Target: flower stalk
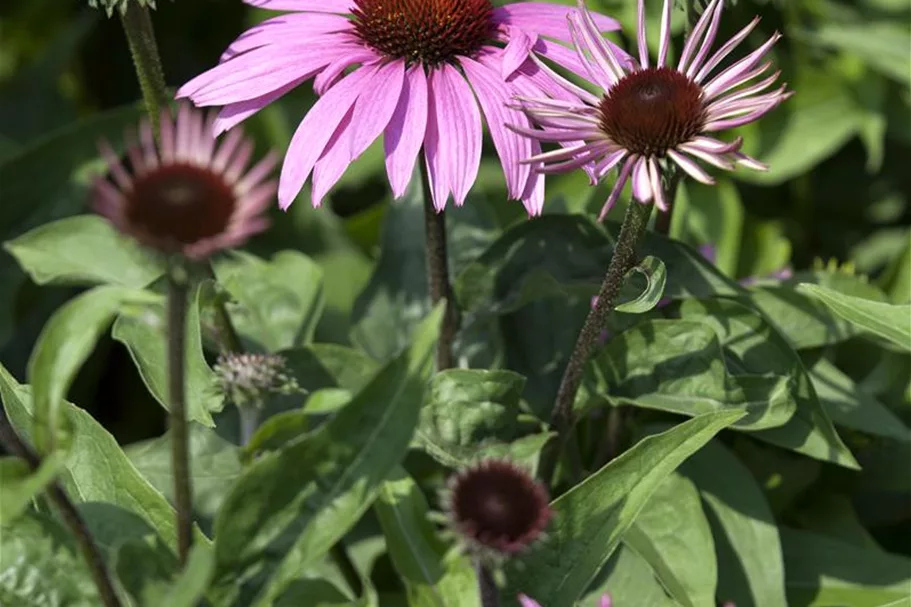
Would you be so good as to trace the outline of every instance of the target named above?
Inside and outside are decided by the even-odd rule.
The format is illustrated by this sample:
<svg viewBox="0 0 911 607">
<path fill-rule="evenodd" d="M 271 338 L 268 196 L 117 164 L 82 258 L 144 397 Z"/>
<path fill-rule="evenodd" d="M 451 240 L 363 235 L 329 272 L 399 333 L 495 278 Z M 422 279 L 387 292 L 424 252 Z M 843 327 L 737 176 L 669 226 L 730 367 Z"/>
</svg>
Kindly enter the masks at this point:
<svg viewBox="0 0 911 607">
<path fill-rule="evenodd" d="M 557 438 L 543 454 L 538 475 L 546 485 L 550 486 L 557 461 L 573 427 L 573 403 L 584 373 L 585 366 L 606 322 L 607 317 L 614 307 L 614 301 L 622 286 L 626 273 L 636 264 L 636 248 L 646 229 L 652 206 L 631 201 L 627 209 L 618 239 L 596 302 L 586 318 L 562 378 L 549 423 L 557 431 Z"/>
<path fill-rule="evenodd" d="M 125 32 L 139 82 L 145 106 L 156 134 L 159 130 L 161 110 L 168 105 L 169 97 L 164 79 L 162 64 L 159 55 L 149 10 L 146 6 L 138 2 L 128 2 L 125 11 L 121 13 L 121 22 Z"/>
<path fill-rule="evenodd" d="M 169 273 L 167 301 L 167 349 L 172 459 L 177 530 L 178 557 L 182 565 L 186 563 L 192 540 L 192 499 L 189 463 L 188 428 L 186 413 L 185 388 L 185 362 L 187 307 L 189 291 L 185 266 L 177 264 Z"/>
<path fill-rule="evenodd" d="M 112 581 L 101 553 L 83 519 L 74 505 L 58 482 L 53 481 L 47 489 L 48 496 L 59 512 L 64 522 L 73 534 L 97 588 L 103 607 L 121 607 L 121 603 L 117 595 Z M 0 406 L 0 444 L 10 453 L 25 461 L 31 470 L 36 471 L 40 466 L 41 462 L 38 456 L 18 435 L 8 419 L 5 410 Z"/>
<path fill-rule="evenodd" d="M 428 279 L 431 301 L 435 305 L 441 300 L 446 299 L 446 307 L 437 348 L 437 371 L 445 370 L 454 367 L 453 343 L 458 329 L 459 320 L 449 276 L 447 242 L 444 211 L 438 211 L 434 208 L 429 176 L 425 160 L 422 156 L 418 161 L 421 172 L 421 183 L 423 188 L 425 228 L 425 242 Z"/>
<path fill-rule="evenodd" d="M 488 567 L 479 561 L 476 564 L 476 571 L 478 582 L 481 605 L 483 607 L 499 607 L 499 592 L 492 573 Z"/>
</svg>

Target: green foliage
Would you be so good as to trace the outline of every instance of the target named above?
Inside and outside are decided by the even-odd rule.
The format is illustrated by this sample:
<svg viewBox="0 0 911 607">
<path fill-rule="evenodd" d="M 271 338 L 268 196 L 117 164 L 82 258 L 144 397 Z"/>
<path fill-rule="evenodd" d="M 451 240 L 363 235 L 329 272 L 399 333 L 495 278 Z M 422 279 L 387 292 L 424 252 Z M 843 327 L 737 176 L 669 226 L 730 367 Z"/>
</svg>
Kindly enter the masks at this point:
<svg viewBox="0 0 911 607">
<path fill-rule="evenodd" d="M 624 198 L 602 225 L 593 220 L 614 178 L 591 189 L 583 172 L 548 176 L 544 217 L 528 219 L 518 202 L 507 202 L 501 167 L 487 138 L 476 184 L 463 207 L 446 209 L 450 271 L 461 319 L 454 349 L 459 368 L 433 372 L 440 312 L 427 297 L 423 198 L 418 170 L 401 200 L 390 199 L 380 142 L 345 172 L 320 209 L 311 209 L 306 192 L 287 212 L 272 211 L 272 230 L 192 271 L 185 351 L 193 519 L 198 526 L 185 568 L 177 564 L 162 280 L 168 261 L 119 234 L 107 221 L 90 214 L 92 182 L 104 173 L 98 140 L 108 140 L 118 155 L 142 108 L 119 21 L 80 5 L 40 0 L 5 4 L 0 38 L 0 393 L 11 427 L 43 456 L 37 471 L 3 452 L 0 457 L 0 604 L 29 607 L 99 606 L 100 598 L 76 541 L 45 492 L 54 481 L 66 492 L 95 541 L 125 607 L 481 607 L 473 555 L 442 524 L 447 477 L 481 459 L 505 457 L 534 472 L 558 433 L 550 425 L 553 402 L 581 326 L 598 292 L 619 233 Z M 683 178 L 668 238 L 650 230 L 587 365 L 567 446 L 552 487 L 554 517 L 541 540 L 517 557 L 497 563 L 502 605 L 512 607 L 521 591 L 547 607 L 595 606 L 608 591 L 618 607 L 876 607 L 906 605 L 911 557 L 907 503 L 911 499 L 911 274 L 907 158 L 911 154 L 909 8 L 900 0 L 727 1 L 719 41 L 760 15 L 764 18 L 729 61 L 742 57 L 778 29 L 773 69 L 780 69 L 794 96 L 764 120 L 721 136 L 745 138 L 743 150 L 769 165 L 769 172 L 711 170 L 714 186 Z M 228 40 L 272 13 L 228 2 L 216 11 L 194 2 L 162 3 L 153 18 L 168 84 L 176 87 L 212 64 Z M 225 345 L 218 308 L 223 305 L 247 352 L 280 355 L 301 392 L 269 396 L 251 439 L 241 446 L 238 409 L 224 406 L 212 367 Z M 316 101 L 308 83 L 292 90 L 244 122 L 256 143 L 255 157 L 270 147 L 281 155 L 304 112 Z M 624 36 L 636 32 L 635 3 L 629 0 L 588 0 L 624 25 Z M 660 2 L 647 2 L 649 45 L 655 53 L 660 29 Z M 109 16 L 150 0 L 88 0 Z M 676 5 L 670 25 L 677 60 L 685 30 L 685 12 Z"/>
</svg>

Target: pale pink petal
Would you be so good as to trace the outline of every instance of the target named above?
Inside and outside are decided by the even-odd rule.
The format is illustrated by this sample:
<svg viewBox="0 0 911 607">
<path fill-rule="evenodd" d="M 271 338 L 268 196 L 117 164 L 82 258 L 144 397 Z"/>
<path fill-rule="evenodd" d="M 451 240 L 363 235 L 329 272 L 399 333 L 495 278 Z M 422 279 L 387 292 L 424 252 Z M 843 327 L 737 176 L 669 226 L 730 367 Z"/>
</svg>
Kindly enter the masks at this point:
<svg viewBox="0 0 911 607">
<path fill-rule="evenodd" d="M 268 10 L 285 11 L 307 11 L 327 13 L 349 13 L 354 4 L 354 0 L 243 0 L 243 2 L 250 5 Z"/>
<path fill-rule="evenodd" d="M 517 597 L 522 607 L 542 607 L 541 605 L 526 595 L 521 594 Z"/>
<path fill-rule="evenodd" d="M 688 69 L 686 75 L 697 82 L 702 82 L 716 66 L 746 38 L 760 22 L 760 18 L 756 17 L 746 26 L 739 31 L 735 36 L 730 39 L 713 55 L 702 66 L 702 59 L 704 55 L 709 49 L 706 47 L 701 50 L 699 55 Z"/>
<path fill-rule="evenodd" d="M 311 75 L 306 75 L 293 81 L 274 91 L 249 100 L 226 105 L 219 112 L 213 128 L 213 134 L 217 136 L 250 117 L 308 79 Z"/>
<path fill-rule="evenodd" d="M 521 197 L 521 201 L 529 216 L 533 217 L 541 215 L 543 210 L 545 186 L 545 180 L 543 175 L 532 171 L 526 183 L 526 188 Z M 540 145 L 533 142 L 531 154 L 540 152 Z"/>
<path fill-rule="evenodd" d="M 670 45 L 670 24 L 672 4 L 670 0 L 665 0 L 663 8 L 660 29 L 660 36 L 659 55 L 657 65 L 659 67 L 664 67 L 666 64 L 666 60 Z"/>
<path fill-rule="evenodd" d="M 688 158 L 683 154 L 674 150 L 668 150 L 667 155 L 688 174 L 693 178 L 702 183 L 709 185 L 713 185 L 716 181 L 696 163 Z"/>
<path fill-rule="evenodd" d="M 711 39 L 705 44 L 700 44 L 704 34 L 710 23 L 712 23 L 717 31 L 717 23 L 720 17 L 720 12 L 723 5 L 723 0 L 712 0 L 706 8 L 691 33 L 687 38 L 679 61 L 677 71 L 684 73 L 689 73 L 689 62 L 698 47 L 703 57 L 709 50 L 715 35 L 711 33 Z"/>
<path fill-rule="evenodd" d="M 498 75 L 484 65 L 467 58 L 461 58 L 460 62 L 467 77 L 474 90 L 484 115 L 495 147 L 501 161 L 510 197 L 517 199 L 521 197 L 530 173 L 529 167 L 519 164 L 520 160 L 531 155 L 531 140 L 509 131 L 505 125 L 512 124 L 524 127 L 530 126 L 527 118 L 520 112 L 507 108 L 506 104 L 511 95 L 507 84 L 499 80 Z"/>
<path fill-rule="evenodd" d="M 637 157 L 637 161 L 633 169 L 632 179 L 633 195 L 635 199 L 643 203 L 647 203 L 651 201 L 653 197 L 650 178 L 648 168 L 648 159 L 641 157 Z"/>
<path fill-rule="evenodd" d="M 376 52 L 369 48 L 361 46 L 351 50 L 330 63 L 317 74 L 313 84 L 314 91 L 321 96 L 339 80 L 347 68 L 356 63 L 366 63 L 380 60 L 380 57 Z"/>
<path fill-rule="evenodd" d="M 599 34 L 592 19 L 590 11 L 584 10 L 576 14 L 580 32 L 588 44 L 589 50 L 601 69 L 605 73 L 612 84 L 624 77 L 625 73 L 620 57 L 614 54 L 612 46 Z"/>
<path fill-rule="evenodd" d="M 648 168 L 648 175 L 650 187 L 655 203 L 659 210 L 664 211 L 668 211 L 668 204 L 666 200 L 661 177 L 661 171 L 655 158 L 649 158 L 647 162 Z"/>
<path fill-rule="evenodd" d="M 634 155 L 628 158 L 620 171 L 616 182 L 607 200 L 603 206 L 599 214 L 598 221 L 603 221 L 618 199 L 624 188 L 634 167 L 639 165 L 639 157 Z"/>
<path fill-rule="evenodd" d="M 384 145 L 387 173 L 394 197 L 398 198 L 403 195 L 412 175 L 416 159 L 425 136 L 428 112 L 427 79 L 422 66 L 413 66 L 406 71 L 398 104 L 384 132 Z"/>
<path fill-rule="evenodd" d="M 371 71 L 369 68 L 362 68 L 350 74 L 319 99 L 308 112 L 293 135 L 283 165 L 279 185 L 279 201 L 282 209 L 287 209 L 301 190 L 315 163 L 322 154 L 335 130 L 362 91 L 362 84 Z"/>
<path fill-rule="evenodd" d="M 645 16 L 646 16 L 644 0 L 637 0 L 637 10 L 638 20 L 641 22 L 637 30 L 637 38 L 638 52 L 640 59 L 640 67 L 644 68 L 648 66 L 648 61 L 649 51 L 647 43 L 647 38 L 645 24 Z"/>
<path fill-rule="evenodd" d="M 612 607 L 613 604 L 611 596 L 607 592 L 600 598 L 600 607 Z"/>
<path fill-rule="evenodd" d="M 439 211 L 446 206 L 445 190 L 451 190 L 456 206 L 463 204 L 468 191 L 475 181 L 480 163 L 482 134 L 480 113 L 473 95 L 466 81 L 455 68 L 447 64 L 443 64 L 432 72 L 429 83 L 429 109 L 428 124 L 424 142 L 428 167 L 434 188 L 434 204 Z"/>
</svg>

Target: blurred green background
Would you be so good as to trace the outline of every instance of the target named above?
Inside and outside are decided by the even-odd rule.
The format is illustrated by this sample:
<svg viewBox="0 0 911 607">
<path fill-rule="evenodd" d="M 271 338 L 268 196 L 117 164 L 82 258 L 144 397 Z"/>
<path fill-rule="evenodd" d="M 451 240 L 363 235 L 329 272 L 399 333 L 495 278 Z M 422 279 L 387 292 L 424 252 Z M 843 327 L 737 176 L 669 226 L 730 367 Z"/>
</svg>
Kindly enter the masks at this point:
<svg viewBox="0 0 911 607">
<path fill-rule="evenodd" d="M 788 266 L 798 270 L 834 259 L 845 270 L 868 275 L 900 302 L 909 300 L 911 157 L 911 67 L 911 8 L 907 0 L 769 2 L 739 0 L 728 7 L 718 39 L 729 37 L 758 13 L 764 20 L 742 47 L 752 50 L 777 29 L 785 34 L 775 51 L 775 60 L 796 96 L 760 123 L 743 130 L 747 151 L 773 167 L 765 175 L 744 170 L 720 178 L 716 188 L 687 185 L 672 229 L 675 236 L 694 245 L 715 244 L 719 269 L 735 278 L 767 274 Z M 87 212 L 87 184 L 103 169 L 94 150 L 100 136 L 116 140 L 141 114 L 138 87 L 119 20 L 76 0 L 7 0 L 0 5 L 0 236 L 6 241 L 52 219 Z M 390 200 L 379 146 L 374 145 L 348 172 L 322 209 L 313 210 L 305 192 L 287 214 L 274 209 L 274 228 L 251 243 L 250 249 L 264 257 L 279 249 L 297 249 L 313 257 L 324 268 L 327 310 L 317 330 L 317 341 L 348 342 L 354 305 L 376 266 Z M 215 63 L 225 46 L 244 29 L 268 15 L 233 0 L 182 0 L 160 3 L 153 16 L 167 83 L 174 88 Z M 163 411 L 147 394 L 123 346 L 106 337 L 74 387 L 69 399 L 82 404 L 124 444 L 160 434 L 164 428 Z M 0 251 L 0 358 L 15 376 L 22 377 L 34 339 L 51 312 L 76 292 L 75 288 L 39 286 L 29 282 L 6 251 Z M 451 211 L 449 220 L 472 228 L 461 231 L 455 255 L 472 255 L 513 222 L 526 220 L 520 203 L 507 201 L 498 162 L 488 140 L 478 183 L 465 207 Z M 255 137 L 260 151 L 283 148 L 314 98 L 307 84 L 247 121 L 246 127 Z M 608 183 L 592 189 L 581 172 L 549 180 L 545 212 L 597 212 L 610 189 Z M 590 6 L 616 17 L 634 32 L 635 1 L 592 0 Z M 659 1 L 650 2 L 652 43 L 656 43 Z M 683 27 L 683 11 L 674 12 L 675 45 L 679 50 Z M 388 227 L 390 237 L 413 228 L 406 222 Z M 907 387 L 892 386 L 901 401 Z"/>
</svg>

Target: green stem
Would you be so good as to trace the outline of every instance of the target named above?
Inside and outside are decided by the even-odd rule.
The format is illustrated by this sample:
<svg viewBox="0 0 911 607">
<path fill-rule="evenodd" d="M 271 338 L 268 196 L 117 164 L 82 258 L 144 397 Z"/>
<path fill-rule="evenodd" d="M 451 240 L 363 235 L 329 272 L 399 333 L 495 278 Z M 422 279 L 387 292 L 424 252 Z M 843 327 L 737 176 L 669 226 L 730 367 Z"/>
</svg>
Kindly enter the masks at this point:
<svg viewBox="0 0 911 607">
<path fill-rule="evenodd" d="M 240 426 L 240 443 L 242 447 L 248 445 L 259 424 L 259 409 L 248 403 L 238 407 Z"/>
<path fill-rule="evenodd" d="M 427 170 L 424 154 L 417 160 L 420 165 L 424 204 L 426 259 L 431 302 L 435 305 L 441 300 L 446 299 L 446 309 L 442 323 L 437 349 L 437 371 L 454 367 L 453 344 L 458 328 L 459 320 L 449 276 L 445 216 L 443 211 L 437 212 L 433 205 L 429 176 Z"/>
<path fill-rule="evenodd" d="M 47 493 L 59 512 L 64 522 L 73 534 L 98 589 L 103 607 L 121 607 L 121 603 L 117 596 L 114 586 L 101 553 L 82 517 L 61 486 L 55 481 L 48 486 Z M 24 460 L 33 471 L 37 470 L 41 463 L 38 456 L 18 435 L 6 416 L 5 410 L 0 406 L 0 443 L 10 453 Z"/>
<path fill-rule="evenodd" d="M 159 55 L 149 10 L 139 2 L 129 1 L 125 12 L 121 14 L 121 22 L 126 35 L 148 115 L 152 123 L 155 133 L 159 132 L 161 110 L 166 107 L 170 99 L 164 79 L 162 65 Z"/>
<path fill-rule="evenodd" d="M 607 271 L 596 302 L 586 318 L 562 378 L 551 416 L 551 426 L 557 433 L 557 439 L 549 445 L 542 456 L 538 475 L 549 487 L 559 457 L 573 426 L 573 405 L 588 359 L 613 308 L 613 302 L 620 290 L 627 272 L 636 264 L 636 248 L 646 228 L 652 206 L 630 201 Z"/>
<path fill-rule="evenodd" d="M 186 274 L 183 267 L 179 266 L 170 273 L 168 283 L 167 312 L 167 324 L 168 338 L 167 342 L 172 460 L 172 468 L 174 480 L 174 497 L 176 513 L 178 556 L 181 564 L 185 564 L 192 540 L 192 521 L 191 482 L 189 466 L 188 427 L 186 416 L 185 389 L 185 358 L 188 288 Z"/>
<path fill-rule="evenodd" d="M 480 600 L 482 607 L 499 607 L 499 591 L 492 574 L 487 566 L 478 562 L 476 565 L 476 571 L 478 580 Z"/>
</svg>

